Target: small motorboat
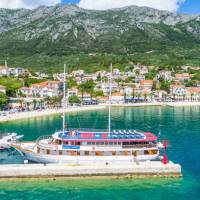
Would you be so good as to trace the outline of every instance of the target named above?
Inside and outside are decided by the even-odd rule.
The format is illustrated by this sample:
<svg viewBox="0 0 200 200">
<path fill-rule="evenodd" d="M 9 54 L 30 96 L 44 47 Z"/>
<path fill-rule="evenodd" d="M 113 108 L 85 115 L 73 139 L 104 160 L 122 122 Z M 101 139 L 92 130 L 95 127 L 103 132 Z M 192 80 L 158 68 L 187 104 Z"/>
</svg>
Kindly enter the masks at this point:
<svg viewBox="0 0 200 200">
<path fill-rule="evenodd" d="M 10 133 L 6 134 L 0 134 L 0 150 L 2 150 L 10 148 L 10 144 L 17 143 L 22 137 L 23 139 L 23 135 L 18 135 L 15 133 Z"/>
</svg>

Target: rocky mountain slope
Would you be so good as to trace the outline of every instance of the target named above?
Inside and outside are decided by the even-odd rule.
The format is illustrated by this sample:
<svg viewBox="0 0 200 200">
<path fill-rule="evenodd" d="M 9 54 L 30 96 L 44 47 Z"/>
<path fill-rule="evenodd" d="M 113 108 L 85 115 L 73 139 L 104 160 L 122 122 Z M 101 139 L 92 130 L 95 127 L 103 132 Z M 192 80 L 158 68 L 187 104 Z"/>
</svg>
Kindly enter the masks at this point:
<svg viewBox="0 0 200 200">
<path fill-rule="evenodd" d="M 7 57 L 13 57 L 26 56 L 27 58 L 37 54 L 42 54 L 46 56 L 62 56 L 78 54 L 101 53 L 108 53 L 124 55 L 138 53 L 144 53 L 154 51 L 163 51 L 167 52 L 171 49 L 178 47 L 182 49 L 190 49 L 194 47 L 199 49 L 200 41 L 200 15 L 187 15 L 171 13 L 166 11 L 162 11 L 146 7 L 138 7 L 134 6 L 117 9 L 102 11 L 85 10 L 74 5 L 58 5 L 51 7 L 42 7 L 32 10 L 20 9 L 16 10 L 0 9 L 0 59 Z"/>
</svg>

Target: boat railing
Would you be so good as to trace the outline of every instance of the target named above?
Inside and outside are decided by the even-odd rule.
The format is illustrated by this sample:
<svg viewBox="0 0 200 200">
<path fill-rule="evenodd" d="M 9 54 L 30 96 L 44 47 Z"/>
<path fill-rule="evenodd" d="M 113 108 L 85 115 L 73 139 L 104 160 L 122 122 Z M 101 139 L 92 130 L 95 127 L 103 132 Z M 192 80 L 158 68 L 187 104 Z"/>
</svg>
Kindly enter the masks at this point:
<svg viewBox="0 0 200 200">
<path fill-rule="evenodd" d="M 52 143 L 53 141 L 53 139 L 51 135 L 46 135 L 48 136 L 42 136 L 37 139 L 36 143 L 38 147 L 48 149 L 53 149 L 51 150 L 55 149 L 58 149 L 58 145 Z"/>
<path fill-rule="evenodd" d="M 153 148 L 158 146 L 155 144 L 138 144 L 136 145 L 123 145 L 122 148 Z"/>
<path fill-rule="evenodd" d="M 106 132 L 107 134 L 108 130 L 106 129 L 98 129 L 84 128 L 71 128 L 67 129 L 70 131 L 74 131 L 74 130 L 78 131 L 82 132 L 80 131 L 87 132 Z M 125 132 L 123 131 L 131 132 L 137 134 L 142 134 L 145 132 L 134 129 L 113 129 L 112 128 L 111 133 L 120 132 L 120 131 Z"/>
</svg>

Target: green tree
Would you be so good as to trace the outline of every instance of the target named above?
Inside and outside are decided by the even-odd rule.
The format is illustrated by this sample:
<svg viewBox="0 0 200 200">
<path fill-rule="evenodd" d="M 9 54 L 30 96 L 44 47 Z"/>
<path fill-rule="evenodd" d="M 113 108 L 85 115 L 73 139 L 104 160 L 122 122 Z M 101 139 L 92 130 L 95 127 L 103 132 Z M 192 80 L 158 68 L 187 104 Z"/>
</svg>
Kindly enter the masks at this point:
<svg viewBox="0 0 200 200">
<path fill-rule="evenodd" d="M 73 104 L 77 103 L 81 103 L 81 102 L 78 96 L 70 96 L 69 99 L 69 103 Z"/>
<path fill-rule="evenodd" d="M 73 87 L 77 86 L 77 85 L 76 81 L 72 78 L 69 78 L 67 82 L 67 85 L 69 89 L 73 88 Z"/>
<path fill-rule="evenodd" d="M 160 79 L 160 89 L 163 90 L 164 90 L 169 93 L 170 92 L 170 88 L 171 82 L 170 81 L 166 81 L 162 79 Z"/>
<path fill-rule="evenodd" d="M 104 95 L 103 91 L 101 90 L 96 90 L 98 91 L 94 91 L 93 96 L 96 97 L 103 97 Z"/>
<path fill-rule="evenodd" d="M 84 92 L 89 93 L 92 98 L 94 94 L 94 90 L 95 84 L 93 81 L 94 80 L 88 80 L 90 81 L 86 81 L 86 82 L 79 85 L 79 89 L 82 95 L 82 99 L 83 97 Z"/>
<path fill-rule="evenodd" d="M 4 93 L 0 92 L 0 106 L 1 110 L 3 107 L 8 105 L 9 98 L 8 100 L 8 98 Z"/>
</svg>

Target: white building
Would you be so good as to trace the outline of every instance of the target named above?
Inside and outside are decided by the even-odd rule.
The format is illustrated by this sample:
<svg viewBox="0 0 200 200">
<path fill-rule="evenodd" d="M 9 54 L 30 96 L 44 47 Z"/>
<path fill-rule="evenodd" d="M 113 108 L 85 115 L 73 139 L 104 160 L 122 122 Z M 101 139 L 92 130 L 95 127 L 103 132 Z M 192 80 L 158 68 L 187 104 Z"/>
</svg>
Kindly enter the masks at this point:
<svg viewBox="0 0 200 200">
<path fill-rule="evenodd" d="M 171 85 L 170 90 L 170 94 L 173 96 L 182 96 L 186 95 L 186 87 L 182 85 Z"/>
<path fill-rule="evenodd" d="M 166 81 L 171 81 L 173 79 L 172 76 L 171 71 L 166 70 L 162 70 L 161 72 L 160 70 L 157 76 L 157 79 L 160 79 L 161 78 L 165 80 Z"/>
<path fill-rule="evenodd" d="M 125 99 L 124 98 L 124 94 L 119 92 L 115 92 L 117 93 L 113 93 L 111 97 L 111 102 L 114 103 L 124 103 Z"/>
<path fill-rule="evenodd" d="M 21 92 L 23 94 L 27 97 L 42 97 L 40 98 L 50 97 L 59 96 L 63 89 L 63 83 L 59 81 L 47 81 L 45 82 L 33 84 L 30 88 L 27 87 L 23 87 L 18 90 L 18 95 Z"/>
<path fill-rule="evenodd" d="M 103 91 L 104 95 L 108 95 L 110 90 L 110 84 L 106 82 L 102 83 L 101 84 L 101 88 L 99 88 Z M 111 88 L 112 92 L 117 91 L 119 91 L 119 88 L 117 83 L 113 82 L 111 85 Z"/>
<path fill-rule="evenodd" d="M 9 75 L 9 71 L 7 67 L 3 66 L 0 66 L 0 76 L 8 76 Z"/>
<path fill-rule="evenodd" d="M 68 97 L 74 96 L 78 96 L 78 89 L 76 88 L 71 88 L 73 89 L 69 89 L 68 92 Z"/>
</svg>

